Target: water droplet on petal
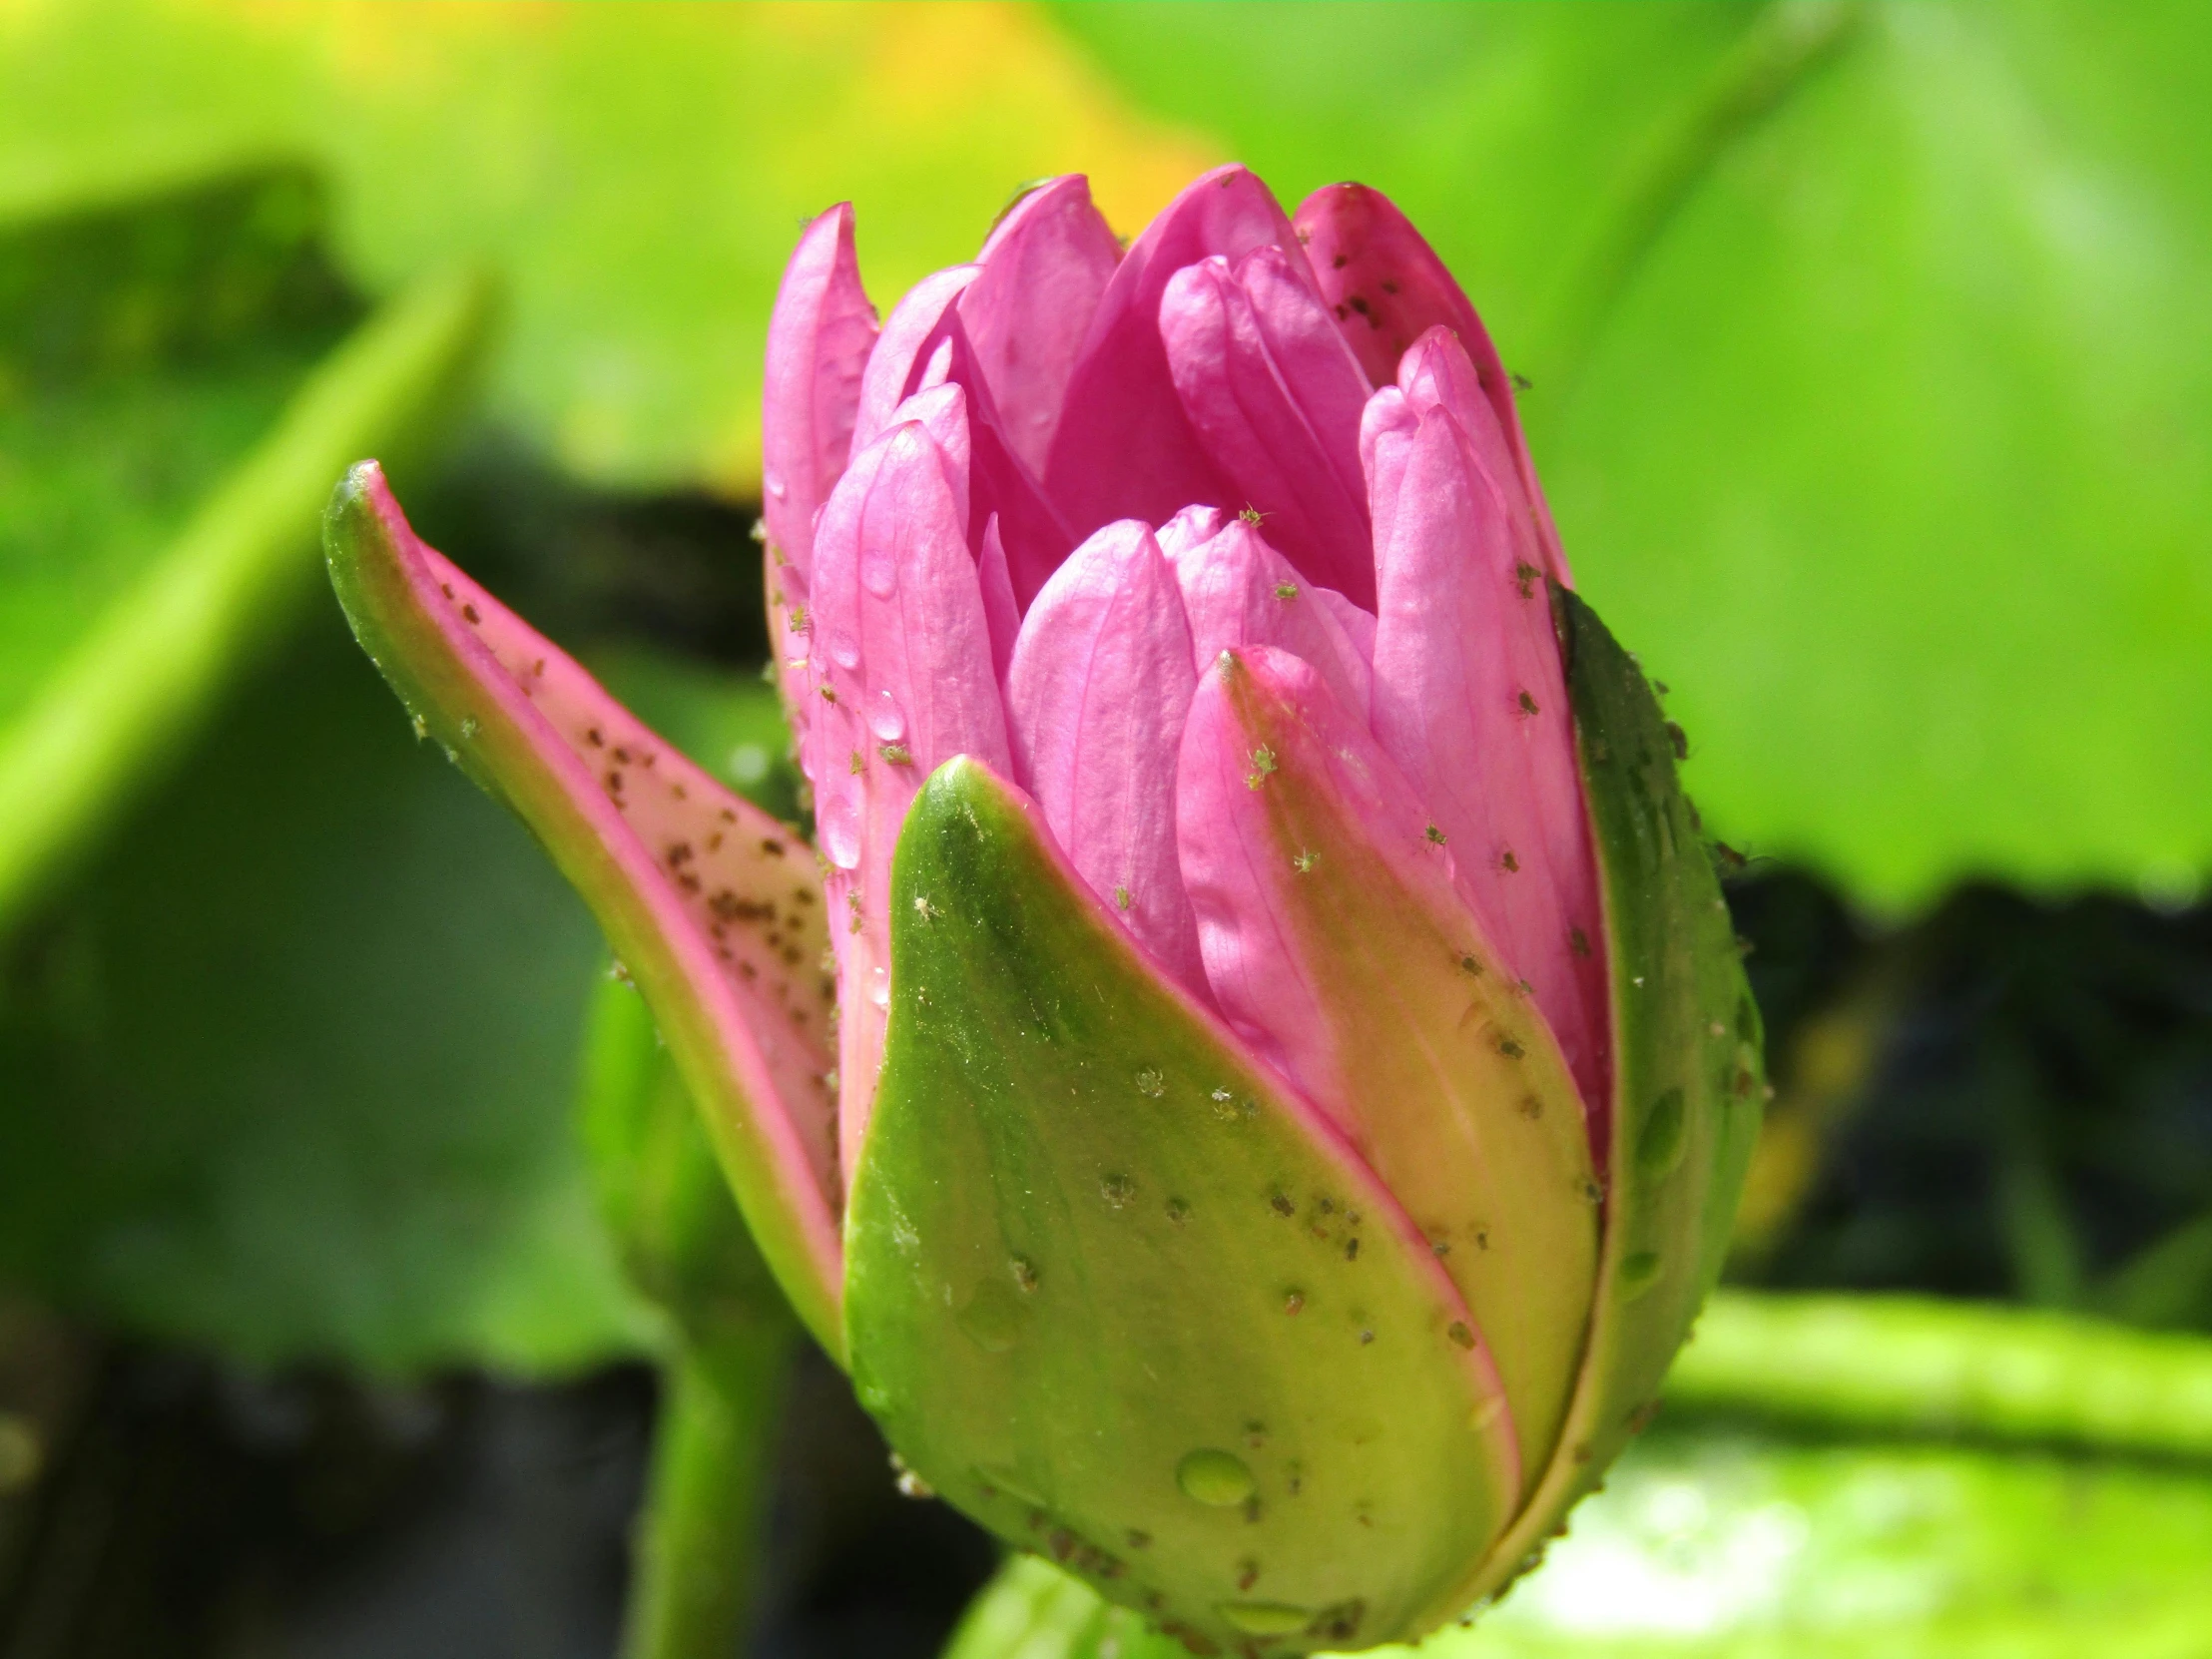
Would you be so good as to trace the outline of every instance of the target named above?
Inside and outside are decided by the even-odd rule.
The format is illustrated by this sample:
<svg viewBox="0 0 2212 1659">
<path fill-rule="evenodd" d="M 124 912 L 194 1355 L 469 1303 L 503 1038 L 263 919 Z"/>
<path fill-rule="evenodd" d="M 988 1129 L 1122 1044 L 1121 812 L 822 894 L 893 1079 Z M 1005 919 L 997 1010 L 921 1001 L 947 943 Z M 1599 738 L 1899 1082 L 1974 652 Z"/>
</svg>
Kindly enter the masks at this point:
<svg viewBox="0 0 2212 1659">
<path fill-rule="evenodd" d="M 1176 1477 L 1179 1488 L 1193 1500 L 1214 1507 L 1234 1507 L 1242 1503 L 1254 1493 L 1255 1481 L 1248 1465 L 1233 1452 L 1216 1448 L 1201 1448 L 1187 1453 L 1178 1463 Z"/>
<path fill-rule="evenodd" d="M 868 1002 L 879 1010 L 886 1009 L 889 1001 L 889 974 L 886 966 L 878 964 L 868 968 L 866 992 Z"/>
<path fill-rule="evenodd" d="M 831 662 L 841 669 L 851 670 L 857 667 L 860 657 L 857 642 L 848 630 L 838 628 L 831 630 L 825 644 Z"/>
<path fill-rule="evenodd" d="M 897 568 L 894 556 L 889 548 L 880 546 L 863 547 L 859 563 L 859 573 L 862 586 L 876 598 L 888 598 L 895 592 L 897 584 Z"/>
<path fill-rule="evenodd" d="M 906 729 L 903 714 L 896 702 L 886 690 L 876 690 L 865 699 L 866 721 L 870 731 L 879 742 L 891 743 L 903 738 Z"/>
<path fill-rule="evenodd" d="M 858 795 L 840 790 L 823 805 L 820 827 L 823 849 L 832 864 L 846 871 L 857 867 L 860 856 L 860 812 Z"/>
</svg>

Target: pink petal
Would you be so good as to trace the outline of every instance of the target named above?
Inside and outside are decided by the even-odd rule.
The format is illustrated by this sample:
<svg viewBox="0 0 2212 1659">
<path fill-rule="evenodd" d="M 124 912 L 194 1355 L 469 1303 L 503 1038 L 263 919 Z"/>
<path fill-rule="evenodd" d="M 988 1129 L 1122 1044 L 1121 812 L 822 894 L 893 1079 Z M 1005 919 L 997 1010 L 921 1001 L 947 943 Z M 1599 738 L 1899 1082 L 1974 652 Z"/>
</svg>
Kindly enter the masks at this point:
<svg viewBox="0 0 2212 1659">
<path fill-rule="evenodd" d="M 851 443 L 854 455 L 873 441 L 892 421 L 898 405 L 924 384 L 929 356 L 944 343 L 946 315 L 965 288 L 981 274 L 978 265 L 952 267 L 923 277 L 894 307 L 865 363 Z"/>
<path fill-rule="evenodd" d="M 1524 458 L 1513 449 L 1513 439 L 1497 425 L 1491 405 L 1479 386 L 1477 372 L 1454 333 L 1440 325 L 1424 333 L 1399 361 L 1399 386 L 1407 408 L 1415 417 L 1436 406 L 1447 408 L 1473 447 L 1482 469 L 1496 486 L 1508 516 L 1516 566 L 1527 565 L 1565 582 L 1564 565 L 1546 539 L 1551 534 L 1540 497 L 1531 497 L 1521 480 Z"/>
<path fill-rule="evenodd" d="M 862 447 L 896 416 L 905 399 L 942 384 L 957 385 L 965 394 L 967 441 L 964 523 L 972 550 L 979 552 L 982 524 L 997 514 L 1015 596 L 1024 606 L 1066 555 L 1074 539 L 1006 437 L 957 301 L 978 276 L 981 267 L 963 267 L 936 274 L 916 286 L 893 312 L 867 370 L 854 447 Z"/>
<path fill-rule="evenodd" d="M 1160 524 L 1188 503 L 1243 506 L 1211 465 L 1184 417 L 1159 332 L 1160 300 L 1172 276 L 1184 267 L 1217 254 L 1236 260 L 1265 244 L 1296 253 L 1295 233 L 1265 185 L 1243 167 L 1227 166 L 1206 174 L 1183 191 L 1143 232 L 1125 255 L 1097 308 L 1071 378 L 1045 470 L 1045 489 L 1077 536 L 1125 516 Z"/>
<path fill-rule="evenodd" d="M 764 507 L 771 544 L 800 574 L 797 602 L 805 602 L 804 577 L 810 562 L 815 514 L 848 458 L 865 362 L 876 339 L 875 313 L 861 283 L 854 251 L 853 214 L 849 204 L 840 204 L 815 220 L 802 237 L 783 277 L 768 328 L 763 417 Z"/>
<path fill-rule="evenodd" d="M 1358 601 L 1373 601 L 1373 567 L 1358 449 L 1360 411 L 1367 393 L 1362 373 L 1304 281 L 1304 266 L 1273 246 L 1257 250 L 1235 267 L 1220 256 L 1186 267 L 1171 278 L 1163 293 L 1159 323 L 1172 377 L 1186 416 L 1212 463 L 1243 505 L 1266 514 L 1270 537 L 1308 578 L 1340 589 Z"/>
<path fill-rule="evenodd" d="M 1348 634 L 1336 609 L 1321 600 L 1330 591 L 1304 581 L 1250 523 L 1233 519 L 1208 542 L 1186 549 L 1172 561 L 1189 623 L 1196 670 L 1202 675 L 1226 649 L 1255 645 L 1277 646 L 1317 667 L 1340 704 L 1364 721 L 1369 705 L 1370 660 Z"/>
<path fill-rule="evenodd" d="M 832 1004 L 817 967 L 826 939 L 823 894 L 806 844 L 645 728 L 574 662 L 414 535 L 373 461 L 351 472 L 330 517 L 332 575 L 360 639 L 417 712 L 419 731 L 434 727 L 460 764 L 522 817 L 591 906 L 660 1018 L 696 1097 L 731 1141 L 740 1201 L 781 1277 L 800 1273 L 814 1288 L 791 1287 L 821 1338 L 834 1348 L 842 1277 L 833 1106 L 828 1084 Z"/>
<path fill-rule="evenodd" d="M 1430 1240 L 1489 1342 L 1514 1414 L 1525 1468 L 1544 1466 L 1573 1388 L 1596 1271 L 1599 1213 L 1574 1087 L 1546 1026 L 1486 938 L 1407 782 L 1309 664 L 1271 647 L 1252 647 L 1224 657 L 1200 682 L 1180 756 L 1178 806 L 1181 855 L 1211 981 L 1230 1024 L 1330 1114 Z"/>
<path fill-rule="evenodd" d="M 1092 204 L 1085 177 L 1069 174 L 1032 190 L 1013 206 L 993 231 L 979 258 L 981 274 L 959 299 L 959 310 L 1011 447 L 1031 470 L 1041 473 L 1075 362 L 1095 311 L 1121 257 L 1120 243 Z"/>
<path fill-rule="evenodd" d="M 1129 519 L 1107 526 L 1081 545 L 1041 591 L 1025 618 L 1008 677 L 1007 710 L 1019 778 L 1037 801 L 1059 843 L 1084 878 L 1168 973 L 1200 996 L 1205 985 L 1191 909 L 1182 887 L 1176 851 L 1175 760 L 1195 680 L 1190 636 L 1174 574 L 1147 525 Z"/>
<path fill-rule="evenodd" d="M 1373 611 L 1362 607 L 1332 589 L 1318 587 L 1311 590 L 1317 602 L 1335 618 L 1347 642 L 1358 657 L 1362 668 L 1371 678 L 1378 620 Z M 1364 702 L 1354 706 L 1364 714 L 1368 704 Z"/>
<path fill-rule="evenodd" d="M 994 513 L 985 524 L 978 564 L 978 576 L 990 640 L 994 676 L 1003 693 L 1021 623 L 1021 614 L 1013 590 L 997 517 Z"/>
<path fill-rule="evenodd" d="M 1213 538 L 1220 530 L 1227 517 L 1217 506 L 1191 505 L 1183 508 L 1157 530 L 1156 538 L 1165 554 L 1172 560 L 1180 557 L 1183 552 Z"/>
<path fill-rule="evenodd" d="M 960 385 L 946 381 L 929 385 L 898 404 L 892 423 L 916 422 L 924 428 L 944 459 L 947 484 L 953 499 L 955 515 L 964 527 L 970 522 L 970 479 L 972 451 L 966 392 Z"/>
<path fill-rule="evenodd" d="M 1415 415 L 1406 402 L 1379 394 L 1369 431 L 1380 593 L 1372 709 L 1374 735 L 1408 777 L 1445 834 L 1484 927 L 1519 977 L 1528 980 L 1582 1090 L 1595 1145 L 1602 1148 L 1609 1089 L 1609 1002 L 1599 947 L 1604 934 L 1569 708 L 1544 579 L 1517 556 L 1507 499 L 1446 407 Z"/>
<path fill-rule="evenodd" d="M 1338 184 L 1319 190 L 1300 207 L 1295 220 L 1315 276 L 1371 382 L 1379 388 L 1395 380 L 1401 355 L 1428 329 L 1441 325 L 1457 335 L 1474 366 L 1512 466 L 1497 475 L 1514 477 L 1526 498 L 1544 555 L 1537 562 L 1564 584 L 1570 576 L 1521 431 L 1510 382 L 1487 333 L 1456 280 L 1404 215 L 1380 192 L 1355 184 Z"/>
<path fill-rule="evenodd" d="M 769 323 L 764 383 L 763 425 L 765 577 L 772 651 L 795 734 L 802 735 L 808 712 L 797 695 L 793 664 L 806 658 L 805 632 L 815 516 L 848 457 L 864 364 L 876 337 L 875 313 L 858 276 L 850 204 L 839 204 L 808 227 L 787 268 Z"/>
<path fill-rule="evenodd" d="M 1002 771 L 1010 761 L 982 591 L 943 451 L 920 422 L 895 424 L 855 458 L 833 491 L 818 526 L 812 671 L 820 703 L 809 739 L 839 982 L 840 1167 L 849 1174 L 856 1166 L 880 1064 L 889 970 L 887 903 L 891 854 L 908 806 L 927 774 L 955 754 L 969 754 Z"/>
</svg>

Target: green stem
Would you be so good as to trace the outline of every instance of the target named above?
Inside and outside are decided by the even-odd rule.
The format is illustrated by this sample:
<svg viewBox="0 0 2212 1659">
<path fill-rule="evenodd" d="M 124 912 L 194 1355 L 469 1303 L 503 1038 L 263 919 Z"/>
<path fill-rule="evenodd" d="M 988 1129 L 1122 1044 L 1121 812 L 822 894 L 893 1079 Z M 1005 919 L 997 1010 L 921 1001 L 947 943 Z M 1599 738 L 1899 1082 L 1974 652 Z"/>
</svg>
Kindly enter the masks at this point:
<svg viewBox="0 0 2212 1659">
<path fill-rule="evenodd" d="M 1905 1297 L 1768 1296 L 1725 1291 L 1715 1295 L 1667 1382 L 1668 1401 L 1704 1409 L 1750 1411 L 1858 1433 L 1944 1433 L 2158 1456 L 2212 1458 L 2212 1338 L 2142 1331 L 2066 1314 Z"/>
<path fill-rule="evenodd" d="M 742 1651 L 749 1629 L 757 1576 L 758 1550 L 782 1400 L 788 1382 L 797 1334 L 788 1323 L 770 1322 L 741 1335 L 724 1336 L 709 1351 L 684 1348 L 668 1363 L 646 1506 L 639 1531 L 623 1647 L 624 1659 L 728 1659 Z"/>
</svg>

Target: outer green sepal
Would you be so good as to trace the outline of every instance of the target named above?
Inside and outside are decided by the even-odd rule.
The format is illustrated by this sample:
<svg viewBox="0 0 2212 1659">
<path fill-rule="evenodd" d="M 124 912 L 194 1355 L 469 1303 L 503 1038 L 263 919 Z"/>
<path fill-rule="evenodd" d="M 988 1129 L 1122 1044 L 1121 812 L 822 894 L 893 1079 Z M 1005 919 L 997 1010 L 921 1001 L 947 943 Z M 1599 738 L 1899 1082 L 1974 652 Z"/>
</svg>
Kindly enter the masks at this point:
<svg viewBox="0 0 2212 1659">
<path fill-rule="evenodd" d="M 1643 674 L 1588 606 L 1571 591 L 1554 587 L 1552 597 L 1575 719 L 1580 763 L 1600 873 L 1612 984 L 1614 1099 L 1606 1181 L 1604 1240 L 1589 1344 L 1558 1451 L 1523 1512 L 1457 1596 L 1462 1604 L 1493 1596 L 1540 1557 L 1541 1546 L 1655 1409 L 1660 1385 L 1720 1271 L 1765 1095 L 1760 1014 L 1747 985 L 1725 899 L 1675 770 L 1675 739 Z"/>
<path fill-rule="evenodd" d="M 416 722 L 470 778 L 524 821 L 590 908 L 651 1008 L 687 1088 L 701 1107 L 738 1204 L 766 1262 L 810 1333 L 840 1360 L 839 1255 L 824 1135 L 814 1158 L 780 1081 L 819 1084 L 820 1053 L 800 1040 L 795 1021 L 814 995 L 812 962 L 827 937 L 817 876 L 783 828 L 722 787 L 630 716 L 576 666 L 414 538 L 373 461 L 359 463 L 340 481 L 323 519 L 331 584 L 359 642 Z M 571 686 L 627 785 L 585 761 L 484 636 L 495 629 Z M 675 847 L 649 843 L 643 829 L 665 802 L 658 791 L 677 799 L 699 828 Z M 698 877 L 713 857 L 738 870 L 722 892 Z M 768 964 L 741 984 L 722 967 L 740 955 Z M 784 994 L 773 1003 L 757 990 L 774 983 Z"/>
<path fill-rule="evenodd" d="M 1147 1612 L 1204 1652 L 1265 1642 L 1272 1653 L 1403 1639 L 1498 1532 L 1519 1490 L 1510 1427 L 1488 1359 L 1450 1282 L 1397 1206 L 1323 1121 L 1253 1068 L 1214 1020 L 1165 981 L 1061 861 L 1025 799 L 970 760 L 940 768 L 915 802 L 898 842 L 892 881 L 892 995 L 882 1082 L 846 1216 L 846 1342 L 859 1394 L 910 1466 L 942 1495 L 1005 1537 L 1053 1556 L 1111 1599 Z"/>
</svg>

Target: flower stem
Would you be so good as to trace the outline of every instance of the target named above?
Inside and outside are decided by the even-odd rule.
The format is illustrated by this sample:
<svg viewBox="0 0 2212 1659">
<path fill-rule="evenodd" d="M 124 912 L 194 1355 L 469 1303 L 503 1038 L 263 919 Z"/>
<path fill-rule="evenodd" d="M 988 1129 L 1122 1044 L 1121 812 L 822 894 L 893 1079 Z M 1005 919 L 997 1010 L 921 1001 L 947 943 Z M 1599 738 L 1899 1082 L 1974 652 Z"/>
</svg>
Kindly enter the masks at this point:
<svg viewBox="0 0 2212 1659">
<path fill-rule="evenodd" d="M 684 1346 L 667 1363 L 646 1506 L 640 1524 L 622 1651 L 625 1659 L 731 1659 L 743 1649 L 754 1607 L 759 1547 L 778 1423 L 798 1334 L 790 1325 L 765 1325 L 725 1338 L 706 1351 Z"/>
</svg>

